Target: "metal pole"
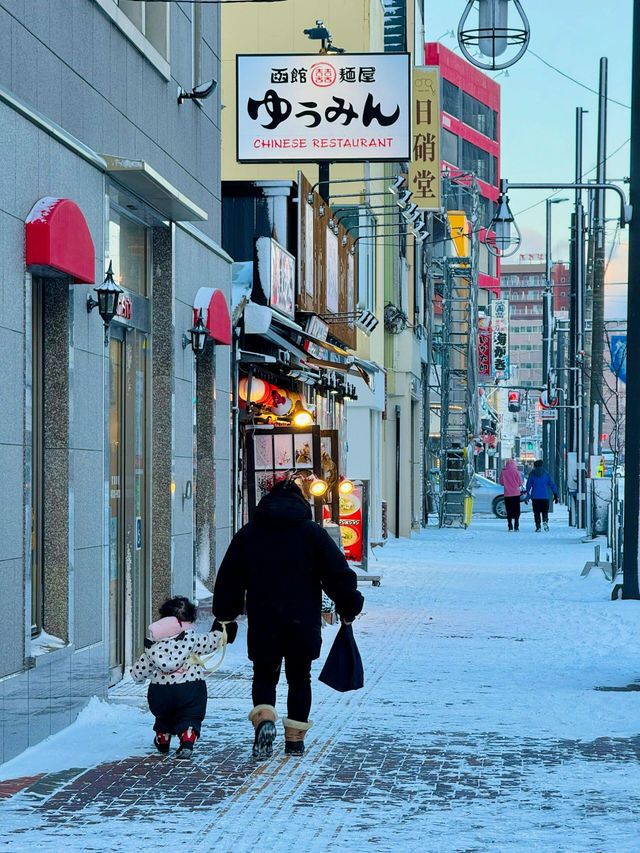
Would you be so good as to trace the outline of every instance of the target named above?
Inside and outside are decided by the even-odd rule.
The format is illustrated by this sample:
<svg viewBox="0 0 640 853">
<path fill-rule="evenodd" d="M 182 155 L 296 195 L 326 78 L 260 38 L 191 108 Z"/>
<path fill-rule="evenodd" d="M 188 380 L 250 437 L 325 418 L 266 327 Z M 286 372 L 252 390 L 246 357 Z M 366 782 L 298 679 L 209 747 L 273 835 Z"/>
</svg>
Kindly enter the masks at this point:
<svg viewBox="0 0 640 853">
<path fill-rule="evenodd" d="M 318 192 L 327 205 L 329 202 L 330 169 L 330 163 L 327 161 L 320 161 L 318 164 Z"/>
<path fill-rule="evenodd" d="M 640 421 L 640 370 L 627 370 L 625 446 L 625 473 L 623 577 L 622 596 L 628 599 L 640 599 L 638 578 L 638 534 L 640 503 L 640 442 L 637 434 Z M 632 45 L 632 76 L 630 170 L 630 202 L 640 203 L 640 0 L 634 0 L 633 40 Z M 627 292 L 627 315 L 628 319 L 627 340 L 627 365 L 640 364 L 640 330 L 637 325 L 637 319 L 640 315 L 640 287 L 629 286 Z M 640 281 L 640 222 L 635 217 L 631 223 L 629 243 L 629 261 L 628 282 Z"/>
<path fill-rule="evenodd" d="M 594 235 L 592 305 L 592 323 L 590 357 L 591 371 L 589 401 L 590 413 L 594 412 L 596 404 L 602 410 L 603 394 L 604 326 L 605 218 L 605 191 L 600 189 L 595 192 L 594 217 Z M 600 58 L 600 67 L 596 181 L 603 184 L 606 180 L 607 89 L 607 77 L 608 65 L 607 58 Z M 601 416 L 591 430 L 592 439 L 590 453 L 597 456 L 600 452 Z"/>
<path fill-rule="evenodd" d="M 395 408 L 396 418 L 396 457 L 395 462 L 396 472 L 395 495 L 395 537 L 399 539 L 400 533 L 399 529 L 400 525 L 400 467 L 401 457 L 400 453 L 401 447 L 401 407 L 397 404 Z"/>
<path fill-rule="evenodd" d="M 551 209 L 552 199 L 546 198 L 546 253 L 545 286 L 543 294 L 542 375 L 542 384 L 549 386 L 549 371 L 551 367 L 551 329 L 552 307 L 551 260 Z M 549 438 L 551 425 L 550 421 L 543 421 L 542 428 L 542 456 L 545 468 L 549 468 Z"/>
<path fill-rule="evenodd" d="M 584 387 L 583 361 L 584 357 L 584 302 L 585 298 L 584 275 L 584 208 L 582 202 L 582 190 L 576 186 L 575 195 L 575 253 L 574 257 L 575 307 L 575 329 L 574 364 L 570 365 L 577 368 L 574 372 L 575 376 L 575 410 L 574 444 L 577 462 L 576 527 L 583 528 L 585 524 L 585 469 L 584 452 L 585 448 Z M 582 177 L 582 128 L 584 109 L 576 108 L 576 184 L 580 184 Z"/>
</svg>

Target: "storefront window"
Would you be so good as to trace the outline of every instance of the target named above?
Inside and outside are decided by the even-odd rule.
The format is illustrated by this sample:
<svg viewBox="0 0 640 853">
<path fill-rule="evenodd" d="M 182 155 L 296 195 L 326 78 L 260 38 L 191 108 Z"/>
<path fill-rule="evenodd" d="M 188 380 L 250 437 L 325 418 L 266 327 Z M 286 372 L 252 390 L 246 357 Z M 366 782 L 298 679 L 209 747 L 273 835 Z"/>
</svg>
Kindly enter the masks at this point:
<svg viewBox="0 0 640 853">
<path fill-rule="evenodd" d="M 108 242 L 105 262 L 107 267 L 110 260 L 113 264 L 114 278 L 121 287 L 144 296 L 148 295 L 147 288 L 149 260 L 148 228 L 141 223 L 123 214 L 117 209 L 112 207 L 110 215 L 108 231 Z"/>
</svg>

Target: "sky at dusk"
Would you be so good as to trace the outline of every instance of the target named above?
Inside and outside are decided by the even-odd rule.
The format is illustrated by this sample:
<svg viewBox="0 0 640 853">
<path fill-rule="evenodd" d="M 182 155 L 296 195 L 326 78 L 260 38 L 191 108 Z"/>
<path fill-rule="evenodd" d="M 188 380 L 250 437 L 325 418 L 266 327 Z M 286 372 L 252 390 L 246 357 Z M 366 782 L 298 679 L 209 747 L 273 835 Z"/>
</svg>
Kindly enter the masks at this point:
<svg viewBox="0 0 640 853">
<path fill-rule="evenodd" d="M 583 176 L 586 181 L 595 177 L 599 63 L 601 57 L 608 57 L 608 109 L 607 180 L 623 179 L 629 175 L 632 0 L 612 0 L 607 4 L 593 0 L 520 0 L 529 21 L 531 37 L 528 51 L 520 61 L 505 72 L 491 73 L 501 87 L 501 175 L 513 182 L 575 181 L 575 135 L 576 107 L 582 107 L 590 112 L 584 116 Z M 514 190 L 510 194 L 510 204 L 523 236 L 522 252 L 545 252 L 545 191 Z M 426 41 L 438 41 L 460 54 L 455 33 L 465 7 L 465 0 L 425 0 Z M 611 254 L 606 281 L 613 282 L 626 281 L 626 247 L 628 232 L 615 228 L 620 205 L 615 194 L 607 193 L 607 256 Z M 552 243 L 554 260 L 568 260 L 568 239 L 571 203 L 560 203 L 553 206 Z M 509 26 L 520 25 L 513 3 L 509 3 Z M 573 197 L 572 190 L 556 192 L 556 198 Z M 559 73 L 565 74 L 596 91 L 591 92 Z M 466 26 L 473 27 L 471 14 Z M 629 186 L 621 184 L 627 195 Z"/>
</svg>

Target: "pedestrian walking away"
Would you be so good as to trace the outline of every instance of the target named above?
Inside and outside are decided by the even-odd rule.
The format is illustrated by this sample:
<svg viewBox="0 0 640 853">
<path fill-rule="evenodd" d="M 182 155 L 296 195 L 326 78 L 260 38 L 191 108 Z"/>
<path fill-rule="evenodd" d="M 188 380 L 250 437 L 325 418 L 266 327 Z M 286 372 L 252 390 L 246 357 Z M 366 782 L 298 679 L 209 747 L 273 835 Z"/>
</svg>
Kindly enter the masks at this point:
<svg viewBox="0 0 640 853">
<path fill-rule="evenodd" d="M 207 690 L 204 678 L 207 672 L 205 663 L 199 656 L 215 651 L 226 642 L 232 642 L 236 635 L 238 625 L 234 622 L 224 626 L 215 620 L 209 633 L 199 634 L 195 632 L 196 606 L 186 597 L 179 596 L 166 600 L 159 610 L 161 618 L 149 626 L 150 639 L 145 640 L 145 650 L 131 669 L 131 676 L 137 682 L 143 682 L 149 677 L 148 699 L 149 707 L 154 717 L 154 744 L 159 753 L 169 753 L 172 735 L 178 735 L 179 744 L 176 754 L 177 758 L 190 758 L 195 742 L 199 738 L 207 704 Z"/>
<path fill-rule="evenodd" d="M 252 709 L 248 716 L 254 727 L 253 757 L 267 759 L 272 753 L 276 730 L 276 691 L 283 660 L 288 688 L 287 717 L 283 719 L 286 754 L 303 755 L 305 734 L 312 724 L 309 718 L 312 699 L 310 675 L 311 662 L 319 657 L 321 645 L 321 608 L 323 591 L 335 602 L 337 613 L 349 625 L 361 611 L 364 599 L 357 589 L 357 576 L 349 567 L 343 554 L 324 529 L 312 520 L 312 511 L 300 488 L 290 479 L 276 483 L 271 491 L 261 499 L 253 519 L 234 536 L 219 569 L 214 589 L 212 608 L 218 619 L 232 621 L 242 612 L 246 595 L 248 657 L 253 662 Z"/>
<path fill-rule="evenodd" d="M 522 488 L 522 478 L 513 459 L 508 459 L 499 476 L 499 482 L 504 488 L 504 499 L 507 517 L 508 531 L 519 531 L 520 506 L 520 499 Z"/>
<path fill-rule="evenodd" d="M 533 469 L 529 475 L 526 486 L 527 492 L 527 499 L 531 498 L 533 509 L 536 529 L 536 533 L 541 531 L 541 520 L 545 531 L 549 530 L 548 520 L 549 502 L 549 492 L 553 495 L 554 502 L 558 503 L 558 497 L 556 485 L 551 477 L 544 469 L 542 460 L 536 460 Z"/>
</svg>

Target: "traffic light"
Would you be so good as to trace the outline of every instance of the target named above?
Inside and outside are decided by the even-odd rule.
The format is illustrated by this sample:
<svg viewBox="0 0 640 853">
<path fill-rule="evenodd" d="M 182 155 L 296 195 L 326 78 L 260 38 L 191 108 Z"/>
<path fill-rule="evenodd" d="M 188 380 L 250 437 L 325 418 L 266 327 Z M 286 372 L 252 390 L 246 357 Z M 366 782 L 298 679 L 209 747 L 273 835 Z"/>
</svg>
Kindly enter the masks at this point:
<svg viewBox="0 0 640 853">
<path fill-rule="evenodd" d="M 508 395 L 508 408 L 509 412 L 515 413 L 520 411 L 520 391 L 510 391 Z"/>
<path fill-rule="evenodd" d="M 528 442 L 527 445 L 528 450 L 533 450 L 533 444 L 532 442 Z"/>
</svg>

